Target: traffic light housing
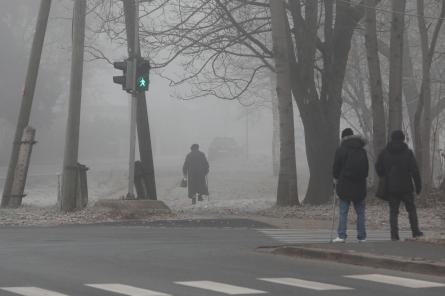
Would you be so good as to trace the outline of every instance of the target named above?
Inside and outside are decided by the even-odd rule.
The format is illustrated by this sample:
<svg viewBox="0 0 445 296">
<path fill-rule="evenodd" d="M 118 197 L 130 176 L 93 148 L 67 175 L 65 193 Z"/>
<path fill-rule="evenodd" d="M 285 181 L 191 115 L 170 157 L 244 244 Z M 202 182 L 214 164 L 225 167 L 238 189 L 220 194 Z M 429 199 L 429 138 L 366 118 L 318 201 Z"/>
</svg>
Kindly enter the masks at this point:
<svg viewBox="0 0 445 296">
<path fill-rule="evenodd" d="M 148 91 L 150 82 L 149 77 L 151 67 L 149 61 L 144 59 L 138 59 L 137 63 L 136 74 L 136 81 L 135 90 L 138 92 L 143 92 Z"/>
<path fill-rule="evenodd" d="M 129 60 L 124 60 L 126 61 L 114 62 L 113 64 L 114 68 L 123 71 L 123 75 L 117 76 L 113 76 L 113 82 L 122 86 L 122 89 L 128 92 L 131 92 L 132 88 L 132 67 L 133 63 Z"/>
</svg>

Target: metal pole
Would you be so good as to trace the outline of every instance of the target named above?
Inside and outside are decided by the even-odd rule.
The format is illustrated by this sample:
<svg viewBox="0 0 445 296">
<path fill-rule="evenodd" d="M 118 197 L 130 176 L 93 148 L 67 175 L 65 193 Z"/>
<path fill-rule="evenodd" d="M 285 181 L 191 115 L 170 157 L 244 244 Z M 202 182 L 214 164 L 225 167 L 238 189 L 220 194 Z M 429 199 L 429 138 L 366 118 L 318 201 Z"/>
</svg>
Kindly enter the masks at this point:
<svg viewBox="0 0 445 296">
<path fill-rule="evenodd" d="M 41 57 L 42 50 L 51 6 L 51 0 L 42 0 L 40 6 L 39 13 L 36 25 L 36 29 L 32 45 L 25 84 L 23 92 L 21 105 L 15 133 L 13 145 L 6 179 L 3 191 L 1 206 L 4 207 L 8 207 L 10 199 L 11 191 L 15 170 L 17 165 L 19 150 L 24 129 L 28 126 L 32 107 L 33 100 Z"/>
<path fill-rule="evenodd" d="M 76 209 L 78 170 L 78 157 L 79 135 L 81 104 L 84 51 L 85 26 L 86 14 L 86 0 L 77 0 L 74 2 L 73 19 L 73 27 L 71 71 L 70 92 L 68 115 L 66 132 L 63 169 L 62 188 L 62 194 L 60 202 L 60 207 L 62 211 L 71 211 Z"/>
<path fill-rule="evenodd" d="M 139 54 L 139 0 L 135 0 L 135 6 L 134 29 L 134 46 L 133 57 L 130 58 L 133 60 L 133 81 L 134 87 L 132 95 L 130 99 L 131 104 L 130 127 L 130 146 L 129 167 L 129 171 L 128 190 L 127 199 L 134 199 L 134 174 L 135 156 L 136 134 L 136 116 L 137 108 L 136 110 L 137 102 L 136 80 L 137 70 L 137 58 Z"/>
</svg>

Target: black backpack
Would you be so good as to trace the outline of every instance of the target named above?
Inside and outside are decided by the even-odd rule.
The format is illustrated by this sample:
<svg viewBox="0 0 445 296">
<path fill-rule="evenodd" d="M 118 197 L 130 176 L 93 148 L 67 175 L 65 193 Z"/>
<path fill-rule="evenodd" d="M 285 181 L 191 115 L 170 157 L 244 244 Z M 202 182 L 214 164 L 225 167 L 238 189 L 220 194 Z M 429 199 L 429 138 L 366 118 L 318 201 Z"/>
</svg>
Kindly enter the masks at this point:
<svg viewBox="0 0 445 296">
<path fill-rule="evenodd" d="M 347 179 L 352 180 L 360 180 L 368 177 L 368 161 L 366 151 L 363 149 L 349 149 L 347 152 L 342 172 L 342 176 Z"/>
</svg>

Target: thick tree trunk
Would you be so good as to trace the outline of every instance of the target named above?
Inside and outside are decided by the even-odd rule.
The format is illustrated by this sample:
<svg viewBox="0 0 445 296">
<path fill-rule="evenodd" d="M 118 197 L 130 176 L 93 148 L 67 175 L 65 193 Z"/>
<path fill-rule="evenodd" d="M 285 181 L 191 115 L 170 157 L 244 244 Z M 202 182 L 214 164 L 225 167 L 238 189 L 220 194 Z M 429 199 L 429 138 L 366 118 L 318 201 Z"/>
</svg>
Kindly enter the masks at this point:
<svg viewBox="0 0 445 296">
<path fill-rule="evenodd" d="M 404 15 L 406 4 L 406 0 L 392 0 L 392 12 L 393 10 L 391 26 L 390 49 L 390 62 L 389 89 L 389 108 L 388 129 L 389 133 L 395 130 L 401 130 L 402 128 L 403 115 L 402 110 L 402 83 L 403 61 L 403 43 L 404 21 Z"/>
<path fill-rule="evenodd" d="M 366 7 L 367 5 L 365 22 L 366 28 L 366 44 L 369 78 L 369 84 L 371 96 L 371 101 L 373 125 L 373 142 L 374 154 L 376 157 L 385 146 L 386 142 L 386 125 L 384 105 L 383 98 L 382 79 L 381 77 L 380 62 L 378 54 L 378 47 L 376 25 L 376 13 L 374 8 L 376 4 L 376 0 L 366 0 Z"/>
<path fill-rule="evenodd" d="M 305 198 L 305 203 L 316 205 L 326 203 L 333 194 L 332 179 L 332 168 L 334 153 L 338 143 L 338 126 L 339 120 L 331 124 L 318 116 L 316 110 L 319 107 L 313 104 L 313 110 L 309 112 L 305 112 L 302 117 L 305 133 L 306 151 L 310 175 L 308 187 Z M 311 109 L 308 105 L 306 110 Z"/>
<path fill-rule="evenodd" d="M 332 1 L 326 1 L 324 27 L 325 42 L 320 43 L 316 36 L 319 24 L 318 1 L 306 1 L 304 8 L 304 20 L 302 14 L 302 8 L 300 1 L 290 1 L 289 6 L 294 22 L 294 35 L 296 43 L 298 61 L 291 59 L 292 73 L 292 90 L 301 115 L 305 131 L 306 149 L 310 173 L 309 187 L 305 199 L 305 203 L 314 204 L 320 204 L 329 201 L 332 194 L 332 167 L 335 150 L 338 144 L 338 140 L 342 100 L 342 92 L 348 58 L 354 29 L 364 13 L 362 6 L 356 7 L 345 1 L 335 3 L 335 15 Z M 323 61 L 323 70 L 321 76 L 322 86 L 319 94 L 314 80 L 316 53 L 317 48 L 322 53 Z"/>
<path fill-rule="evenodd" d="M 295 154 L 294 119 L 293 115 L 292 98 L 290 79 L 290 71 L 289 34 L 289 29 L 286 20 L 286 13 L 285 4 L 283 0 L 270 1 L 273 46 L 277 77 L 277 91 L 280 122 L 280 168 L 278 180 L 277 197 L 277 205 L 284 206 L 295 205 L 299 204 L 298 196 L 296 167 Z"/>
</svg>

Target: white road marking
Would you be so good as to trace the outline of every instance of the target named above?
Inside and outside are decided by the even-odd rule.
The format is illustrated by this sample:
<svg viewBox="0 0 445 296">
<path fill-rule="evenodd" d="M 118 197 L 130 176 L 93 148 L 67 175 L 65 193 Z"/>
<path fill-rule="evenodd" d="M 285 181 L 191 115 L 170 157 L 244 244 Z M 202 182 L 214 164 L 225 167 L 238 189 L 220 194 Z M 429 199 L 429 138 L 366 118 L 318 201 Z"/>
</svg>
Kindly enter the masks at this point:
<svg viewBox="0 0 445 296">
<path fill-rule="evenodd" d="M 67 295 L 52 291 L 39 288 L 35 287 L 3 287 L 5 288 L 0 288 L 0 289 L 20 295 L 25 296 L 69 296 Z"/>
<path fill-rule="evenodd" d="M 345 277 L 349 278 L 358 279 L 376 282 L 381 283 L 406 287 L 411 288 L 422 288 L 441 287 L 445 287 L 445 284 L 441 283 L 418 280 L 400 277 L 390 276 L 379 274 L 369 274 L 365 275 L 350 275 Z"/>
<path fill-rule="evenodd" d="M 140 288 L 127 285 L 109 283 L 111 284 L 86 284 L 86 287 L 87 286 L 107 291 L 121 294 L 131 296 L 169 296 L 171 295 L 159 292 Z"/>
<path fill-rule="evenodd" d="M 315 290 L 319 291 L 332 290 L 353 290 L 353 288 L 323 283 L 319 282 L 303 280 L 294 278 L 259 278 L 259 280 L 265 281 L 273 283 L 280 284 L 297 287 Z"/>
<path fill-rule="evenodd" d="M 255 294 L 262 294 L 268 292 L 248 288 L 231 285 L 226 284 L 217 282 L 209 281 L 188 281 L 186 282 L 174 282 L 177 284 L 197 288 L 218 292 L 230 295 L 234 295 Z"/>
<path fill-rule="evenodd" d="M 329 242 L 330 233 L 329 230 L 316 230 L 294 229 L 255 229 L 260 233 L 272 239 L 282 243 L 316 243 Z M 370 241 L 385 241 L 390 239 L 389 232 L 380 230 L 375 231 L 368 231 L 367 240 Z M 350 229 L 348 232 L 348 241 L 356 242 L 356 233 L 354 229 Z M 411 236 L 410 231 L 400 231 L 401 238 L 406 238 Z"/>
</svg>

